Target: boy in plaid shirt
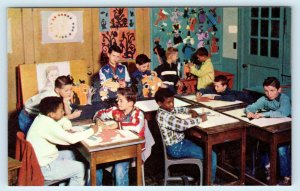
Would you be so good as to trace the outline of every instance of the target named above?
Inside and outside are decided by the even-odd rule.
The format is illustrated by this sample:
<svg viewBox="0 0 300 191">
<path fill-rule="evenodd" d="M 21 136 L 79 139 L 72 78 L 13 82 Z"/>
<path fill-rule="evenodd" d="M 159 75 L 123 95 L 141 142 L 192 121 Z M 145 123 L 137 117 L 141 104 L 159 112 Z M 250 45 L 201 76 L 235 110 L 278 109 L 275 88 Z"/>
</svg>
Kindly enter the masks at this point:
<svg viewBox="0 0 300 191">
<path fill-rule="evenodd" d="M 174 108 L 174 93 L 167 88 L 160 88 L 155 95 L 155 100 L 159 106 L 156 118 L 162 134 L 164 142 L 165 142 L 168 155 L 175 158 L 183 158 L 188 157 L 197 158 L 203 161 L 204 157 L 203 149 L 191 141 L 185 138 L 184 131 L 199 124 L 204 121 L 206 121 L 206 114 L 200 116 L 197 112 L 188 108 L 184 107 L 180 107 Z M 214 181 L 216 172 L 217 156 L 214 151 L 212 154 L 212 182 Z M 191 114 L 193 118 L 185 119 L 181 119 L 175 116 L 177 114 Z"/>
</svg>

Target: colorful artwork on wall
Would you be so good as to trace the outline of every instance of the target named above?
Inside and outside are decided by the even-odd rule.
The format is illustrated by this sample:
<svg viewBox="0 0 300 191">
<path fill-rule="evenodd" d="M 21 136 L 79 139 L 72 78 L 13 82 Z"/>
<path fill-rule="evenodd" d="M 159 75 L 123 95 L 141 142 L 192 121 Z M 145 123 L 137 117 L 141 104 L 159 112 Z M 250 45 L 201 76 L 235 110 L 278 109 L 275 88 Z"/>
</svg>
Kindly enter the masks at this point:
<svg viewBox="0 0 300 191">
<path fill-rule="evenodd" d="M 99 11 L 100 16 L 99 17 L 99 24 L 100 46 L 100 62 L 105 63 L 107 58 L 107 54 L 108 50 L 111 45 L 115 45 L 119 46 L 122 50 L 121 58 L 126 59 L 134 59 L 136 56 L 136 50 L 135 19 L 135 8 L 101 8 Z"/>
<path fill-rule="evenodd" d="M 161 64 L 165 56 L 165 50 L 170 46 L 178 48 L 179 52 L 179 58 L 178 63 L 182 71 L 180 77 L 184 77 L 183 72 L 184 64 L 192 59 L 192 55 L 199 47 L 206 47 L 211 55 L 213 60 L 217 57 L 219 57 L 219 39 L 221 28 L 221 18 L 220 10 L 217 8 L 202 7 L 184 8 L 175 8 L 177 7 L 169 8 L 165 7 L 163 8 L 152 8 L 151 11 L 151 45 L 152 49 L 151 56 L 151 67 L 152 69 Z"/>
</svg>

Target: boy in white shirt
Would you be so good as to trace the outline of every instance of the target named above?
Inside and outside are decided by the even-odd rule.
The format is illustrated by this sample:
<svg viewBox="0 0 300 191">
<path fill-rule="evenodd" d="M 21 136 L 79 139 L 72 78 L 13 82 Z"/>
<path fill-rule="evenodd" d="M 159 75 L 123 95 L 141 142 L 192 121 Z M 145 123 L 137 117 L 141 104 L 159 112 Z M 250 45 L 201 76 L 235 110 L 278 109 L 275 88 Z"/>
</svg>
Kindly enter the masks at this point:
<svg viewBox="0 0 300 191">
<path fill-rule="evenodd" d="M 69 186 L 73 186 L 78 185 L 83 186 L 85 182 L 84 177 L 85 171 L 83 163 L 75 160 L 75 154 L 70 150 L 65 150 L 59 151 L 56 146 L 56 144 L 65 145 L 70 145 L 76 143 L 89 137 L 98 131 L 98 126 L 94 125 L 89 129 L 82 132 L 71 133 L 63 129 L 71 128 L 71 122 L 67 119 L 63 117 L 64 115 L 63 99 L 61 97 L 47 97 L 41 100 L 39 107 L 40 113 L 35 119 L 29 130 L 26 139 L 32 144 L 45 180 L 50 180 L 70 178 Z"/>
</svg>

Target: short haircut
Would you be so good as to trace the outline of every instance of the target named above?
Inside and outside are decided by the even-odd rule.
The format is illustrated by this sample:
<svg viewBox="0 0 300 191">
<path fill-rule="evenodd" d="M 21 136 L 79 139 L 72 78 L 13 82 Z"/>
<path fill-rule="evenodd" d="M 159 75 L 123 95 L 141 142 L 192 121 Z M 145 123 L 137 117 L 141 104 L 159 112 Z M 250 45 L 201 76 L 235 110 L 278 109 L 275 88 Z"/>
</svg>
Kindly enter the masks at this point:
<svg viewBox="0 0 300 191">
<path fill-rule="evenodd" d="M 55 81 L 55 88 L 60 88 L 60 90 L 63 86 L 68 85 L 72 85 L 73 83 L 73 78 L 69 75 L 67 76 L 59 76 Z"/>
<path fill-rule="evenodd" d="M 280 87 L 280 83 L 279 80 L 275 77 L 268 77 L 264 80 L 263 85 L 264 86 L 272 86 L 276 88 L 277 89 L 281 88 Z"/>
<path fill-rule="evenodd" d="M 125 97 L 128 102 L 133 101 L 131 102 L 136 103 L 137 97 L 137 93 L 133 88 L 127 87 L 125 88 L 120 88 L 117 90 L 117 94 L 119 94 Z"/>
<path fill-rule="evenodd" d="M 166 51 L 166 58 L 167 58 L 171 55 L 178 52 L 178 49 L 173 47 L 168 47 Z"/>
<path fill-rule="evenodd" d="M 198 56 L 208 56 L 208 52 L 206 48 L 204 47 L 199 47 L 201 48 L 197 49 L 196 54 Z"/>
<path fill-rule="evenodd" d="M 222 85 L 227 85 L 228 86 L 229 79 L 227 79 L 227 77 L 223 75 L 219 75 L 215 77 L 214 82 L 221 82 Z"/>
<path fill-rule="evenodd" d="M 112 45 L 112 47 L 111 45 L 108 51 L 108 52 L 110 55 L 113 51 L 121 54 L 122 52 L 122 51 L 120 47 L 116 45 Z"/>
<path fill-rule="evenodd" d="M 54 96 L 49 96 L 51 97 L 46 97 L 42 99 L 39 105 L 39 109 L 41 114 L 46 115 L 47 115 L 52 112 L 56 112 L 60 105 L 61 104 L 63 104 L 63 98 Z"/>
<path fill-rule="evenodd" d="M 155 94 L 155 100 L 157 103 L 159 102 L 163 103 L 166 98 L 174 97 L 175 93 L 168 88 L 159 88 Z"/>
<path fill-rule="evenodd" d="M 136 58 L 135 61 L 136 59 L 136 64 L 141 65 L 145 64 L 146 63 L 151 62 L 151 59 L 148 58 L 147 55 L 143 54 L 139 54 Z"/>
</svg>

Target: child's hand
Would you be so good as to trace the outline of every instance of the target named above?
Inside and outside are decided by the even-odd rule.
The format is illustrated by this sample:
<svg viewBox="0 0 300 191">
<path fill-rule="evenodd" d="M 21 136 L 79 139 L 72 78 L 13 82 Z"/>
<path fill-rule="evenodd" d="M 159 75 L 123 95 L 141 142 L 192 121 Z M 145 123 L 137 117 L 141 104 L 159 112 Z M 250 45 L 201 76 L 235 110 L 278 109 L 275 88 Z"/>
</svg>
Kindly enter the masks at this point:
<svg viewBox="0 0 300 191">
<path fill-rule="evenodd" d="M 91 125 L 92 130 L 93 128 L 94 134 L 97 133 L 99 128 L 97 124 L 93 125 Z"/>
<path fill-rule="evenodd" d="M 189 113 L 191 113 L 193 119 L 194 118 L 199 117 L 199 114 L 195 111 L 193 110 L 189 110 Z"/>
<path fill-rule="evenodd" d="M 255 113 L 254 116 L 255 119 L 262 118 L 264 116 L 260 113 Z"/>
<path fill-rule="evenodd" d="M 126 83 L 125 80 L 119 80 L 118 83 L 119 81 L 120 88 L 125 88 L 126 87 Z"/>
<path fill-rule="evenodd" d="M 157 73 L 155 71 L 151 71 L 151 75 L 157 77 Z"/>
<path fill-rule="evenodd" d="M 76 118 L 80 116 L 82 111 L 83 110 L 78 110 L 76 109 L 72 114 L 73 118 Z"/>
<path fill-rule="evenodd" d="M 190 62 L 188 63 L 187 64 L 188 67 L 193 67 L 195 65 L 191 62 Z"/>
<path fill-rule="evenodd" d="M 247 118 L 252 119 L 256 118 L 255 117 L 255 113 L 250 112 L 248 113 L 247 114 Z"/>
<path fill-rule="evenodd" d="M 197 92 L 196 94 L 196 98 L 199 99 L 202 95 L 202 93 L 201 92 Z"/>
<path fill-rule="evenodd" d="M 178 81 L 176 85 L 177 86 L 179 87 L 177 88 L 181 88 L 183 85 L 184 84 L 180 81 Z"/>
<path fill-rule="evenodd" d="M 207 121 L 207 114 L 205 113 L 203 114 L 201 114 L 201 116 L 202 122 Z"/>
</svg>

